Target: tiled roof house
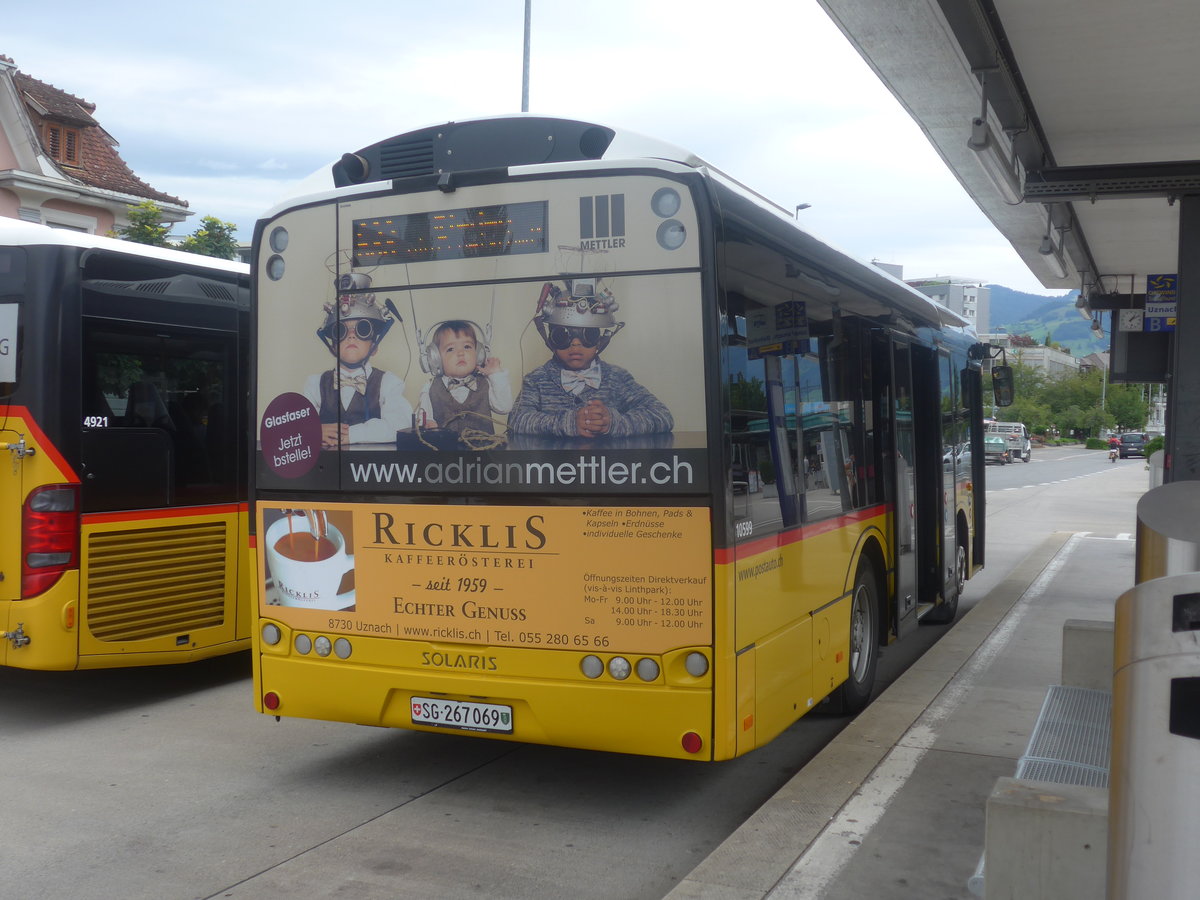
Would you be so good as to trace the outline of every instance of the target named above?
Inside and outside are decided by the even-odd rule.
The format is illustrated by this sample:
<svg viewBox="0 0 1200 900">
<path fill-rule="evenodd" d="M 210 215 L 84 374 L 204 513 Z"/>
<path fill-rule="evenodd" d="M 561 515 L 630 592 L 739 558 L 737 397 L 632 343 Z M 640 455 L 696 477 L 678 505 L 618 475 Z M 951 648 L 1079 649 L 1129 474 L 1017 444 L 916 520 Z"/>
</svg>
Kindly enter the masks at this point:
<svg viewBox="0 0 1200 900">
<path fill-rule="evenodd" d="M 180 222 L 190 214 L 186 201 L 153 189 L 134 174 L 117 152 L 117 142 L 96 122 L 94 104 L 24 74 L 9 57 L 0 55 L 0 215 L 103 235 L 129 223 L 128 210 L 147 199 L 154 201 L 163 212 L 163 222 Z"/>
</svg>

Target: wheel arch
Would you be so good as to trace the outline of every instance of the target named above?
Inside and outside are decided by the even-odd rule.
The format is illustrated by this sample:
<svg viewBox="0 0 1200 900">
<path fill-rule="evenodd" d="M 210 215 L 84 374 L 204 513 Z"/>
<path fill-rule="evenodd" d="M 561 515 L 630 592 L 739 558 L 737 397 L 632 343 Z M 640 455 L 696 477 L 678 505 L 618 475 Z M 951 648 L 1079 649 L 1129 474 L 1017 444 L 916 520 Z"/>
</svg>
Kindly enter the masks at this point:
<svg viewBox="0 0 1200 900">
<path fill-rule="evenodd" d="M 878 603 L 879 607 L 877 619 L 878 627 L 877 639 L 881 646 L 887 643 L 892 616 L 893 580 L 891 570 L 888 565 L 882 531 L 875 526 L 864 531 L 859 537 L 845 577 L 844 594 L 849 594 L 854 588 L 855 580 L 859 567 L 864 561 L 872 566 L 879 591 Z"/>
</svg>

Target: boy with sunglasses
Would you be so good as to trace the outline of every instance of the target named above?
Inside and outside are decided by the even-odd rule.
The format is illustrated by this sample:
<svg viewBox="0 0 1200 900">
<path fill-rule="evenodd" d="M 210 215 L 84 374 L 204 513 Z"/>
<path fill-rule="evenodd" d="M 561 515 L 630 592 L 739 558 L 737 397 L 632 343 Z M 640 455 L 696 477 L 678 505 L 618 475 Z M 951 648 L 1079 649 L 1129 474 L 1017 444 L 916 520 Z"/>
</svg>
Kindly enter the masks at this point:
<svg viewBox="0 0 1200 900">
<path fill-rule="evenodd" d="M 600 354 L 624 324 L 615 322 L 617 303 L 607 289 L 597 292 L 595 279 L 575 279 L 564 292 L 552 284 L 544 284 L 534 319 L 537 329 L 553 355 L 549 361 L 526 376 L 507 423 L 512 432 L 561 437 L 585 437 L 627 436 L 671 432 L 674 419 L 666 406 L 622 368 L 600 360 Z"/>
<path fill-rule="evenodd" d="M 395 443 L 397 432 L 411 427 L 413 410 L 404 393 L 404 381 L 394 374 L 371 366 L 370 360 L 393 321 L 386 317 L 372 293 L 344 293 L 333 303 L 325 304 L 325 322 L 316 334 L 338 361 L 336 368 L 308 377 L 302 392 L 318 410 L 322 429 L 322 448 L 335 449 L 341 444 L 370 442 Z"/>
</svg>

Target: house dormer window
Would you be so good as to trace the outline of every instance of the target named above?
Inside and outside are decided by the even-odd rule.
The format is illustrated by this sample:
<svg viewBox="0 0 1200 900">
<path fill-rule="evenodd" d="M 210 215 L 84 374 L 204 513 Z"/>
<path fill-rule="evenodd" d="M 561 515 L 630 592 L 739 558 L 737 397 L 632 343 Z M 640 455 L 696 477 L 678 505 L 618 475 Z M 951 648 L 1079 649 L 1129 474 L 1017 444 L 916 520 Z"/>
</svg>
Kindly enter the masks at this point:
<svg viewBox="0 0 1200 900">
<path fill-rule="evenodd" d="M 70 165 L 79 165 L 80 134 L 78 129 L 68 127 L 62 124 L 47 122 L 44 126 L 44 140 L 46 148 L 51 158 L 58 162 Z"/>
</svg>

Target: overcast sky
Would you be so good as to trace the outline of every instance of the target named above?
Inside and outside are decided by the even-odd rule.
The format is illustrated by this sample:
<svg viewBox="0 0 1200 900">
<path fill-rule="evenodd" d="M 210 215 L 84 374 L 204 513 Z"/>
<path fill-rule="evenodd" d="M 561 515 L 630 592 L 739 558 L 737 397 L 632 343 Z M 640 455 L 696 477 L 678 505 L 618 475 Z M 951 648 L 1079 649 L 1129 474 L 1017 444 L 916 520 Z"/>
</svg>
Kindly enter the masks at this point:
<svg viewBox="0 0 1200 900">
<path fill-rule="evenodd" d="M 524 0 L 398 0 L 385 4 L 209 0 L 191 4 L 153 4 L 123 0 L 60 0 L 47 9 L 26 3 L 5 12 L 0 49 L 27 74 L 96 104 L 97 121 L 118 141 L 122 158 L 152 187 L 186 200 L 194 213 L 175 233 L 190 234 L 205 214 L 237 224 L 239 237 L 249 241 L 257 215 L 292 193 L 295 183 L 341 156 L 389 136 L 443 121 L 518 112 L 521 106 Z M 918 129 L 813 0 L 689 0 L 533 0 L 529 110 L 639 131 L 684 147 L 788 209 L 809 202 L 799 214 L 803 227 L 855 257 L 903 265 L 905 277 L 958 276 L 1049 295 L 990 222 L 982 215 Z"/>
</svg>

